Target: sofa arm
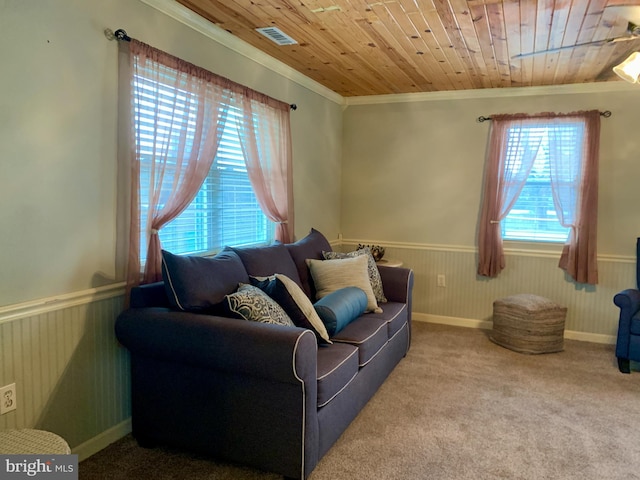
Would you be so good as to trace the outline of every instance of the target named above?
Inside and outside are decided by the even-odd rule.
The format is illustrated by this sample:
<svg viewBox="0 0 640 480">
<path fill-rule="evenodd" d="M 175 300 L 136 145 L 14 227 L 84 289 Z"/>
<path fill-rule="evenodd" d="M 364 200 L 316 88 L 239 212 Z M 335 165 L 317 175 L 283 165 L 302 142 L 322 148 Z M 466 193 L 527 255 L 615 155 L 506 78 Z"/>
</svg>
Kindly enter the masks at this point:
<svg viewBox="0 0 640 480">
<path fill-rule="evenodd" d="M 628 289 L 618 293 L 614 297 L 614 302 L 620 309 L 625 311 L 630 317 L 640 310 L 640 291 L 633 289 Z"/>
<path fill-rule="evenodd" d="M 131 308 L 120 314 L 116 322 L 115 329 L 118 340 L 133 354 L 149 358 L 213 369 L 219 371 L 264 378 L 285 383 L 316 382 L 317 344 L 315 336 L 311 331 L 295 327 L 278 326 L 235 319 L 169 310 L 165 308 Z"/>
<path fill-rule="evenodd" d="M 405 303 L 411 304 L 411 300 L 413 284 L 413 272 L 410 268 L 383 266 L 378 266 L 383 286 L 385 297 L 390 301 Z"/>
<path fill-rule="evenodd" d="M 633 289 L 628 289 L 618 293 L 614 297 L 614 302 L 620 309 L 616 346 L 616 357 L 624 359 L 629 359 L 631 319 L 640 309 L 640 291 Z"/>
</svg>

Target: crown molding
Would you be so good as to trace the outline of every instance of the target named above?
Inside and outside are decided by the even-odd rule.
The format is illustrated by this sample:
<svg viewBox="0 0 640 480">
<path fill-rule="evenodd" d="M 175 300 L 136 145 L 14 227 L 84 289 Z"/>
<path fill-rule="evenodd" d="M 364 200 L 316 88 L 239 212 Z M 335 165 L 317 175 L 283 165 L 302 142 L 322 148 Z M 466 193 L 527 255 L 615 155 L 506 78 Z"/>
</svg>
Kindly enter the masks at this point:
<svg viewBox="0 0 640 480">
<path fill-rule="evenodd" d="M 515 97 L 551 95 L 592 94 L 618 92 L 633 92 L 640 93 L 640 87 L 621 81 L 617 81 L 577 84 L 541 86 L 499 88 L 429 92 L 383 95 L 351 97 L 345 98 L 345 106 L 433 101 L 460 100 Z"/>
<path fill-rule="evenodd" d="M 276 59 L 268 55 L 202 17 L 181 4 L 174 0 L 139 0 L 143 3 L 180 22 L 207 37 L 258 64 L 339 105 L 344 105 L 344 97 L 329 89 Z"/>
</svg>

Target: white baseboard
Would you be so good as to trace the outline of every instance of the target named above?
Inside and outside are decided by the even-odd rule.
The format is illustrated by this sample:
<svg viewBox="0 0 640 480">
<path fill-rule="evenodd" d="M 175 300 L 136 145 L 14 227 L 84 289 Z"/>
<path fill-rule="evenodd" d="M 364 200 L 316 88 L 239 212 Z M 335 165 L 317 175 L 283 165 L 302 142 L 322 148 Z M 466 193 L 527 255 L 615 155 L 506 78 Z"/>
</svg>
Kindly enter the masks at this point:
<svg viewBox="0 0 640 480">
<path fill-rule="evenodd" d="M 444 316 L 420 313 L 412 313 L 412 319 L 416 321 L 430 323 L 449 325 L 470 328 L 476 328 L 488 330 L 492 330 L 492 321 L 488 320 L 483 320 Z M 616 345 L 616 337 L 612 335 L 590 333 L 584 332 L 565 330 L 564 334 L 564 338 L 568 339 L 595 343 Z"/>
<path fill-rule="evenodd" d="M 416 321 L 439 324 L 471 328 L 476 328 L 489 330 L 492 329 L 492 322 L 483 320 L 444 316 L 420 313 L 412 313 L 412 319 Z"/>
<path fill-rule="evenodd" d="M 131 432 L 131 420 L 130 418 L 114 426 L 98 435 L 72 449 L 72 453 L 78 455 L 78 461 L 81 461 L 100 451 L 112 443 L 127 435 Z"/>
<path fill-rule="evenodd" d="M 595 343 L 616 345 L 616 336 L 611 335 L 590 333 L 585 332 L 573 331 L 569 331 L 565 330 L 565 335 L 563 336 L 567 339 L 590 342 Z"/>
</svg>

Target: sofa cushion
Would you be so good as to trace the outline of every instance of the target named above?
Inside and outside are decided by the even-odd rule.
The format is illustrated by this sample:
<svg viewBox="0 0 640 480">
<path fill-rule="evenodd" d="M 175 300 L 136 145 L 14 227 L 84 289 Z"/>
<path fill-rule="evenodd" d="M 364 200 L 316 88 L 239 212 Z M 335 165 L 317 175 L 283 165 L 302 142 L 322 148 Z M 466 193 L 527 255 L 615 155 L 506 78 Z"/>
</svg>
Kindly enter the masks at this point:
<svg viewBox="0 0 640 480">
<path fill-rule="evenodd" d="M 337 395 L 354 379 L 358 372 L 358 348 L 352 345 L 346 344 L 335 344 L 324 347 L 318 349 L 317 372 L 317 384 L 318 408 L 326 405 Z"/>
<path fill-rule="evenodd" d="M 162 271 L 165 289 L 171 308 L 194 312 L 203 312 L 213 309 L 224 300 L 225 296 L 235 291 L 240 283 L 249 283 L 249 277 L 239 257 L 233 251 L 226 249 L 213 257 L 207 257 L 176 255 L 164 250 L 162 252 Z"/>
<path fill-rule="evenodd" d="M 339 343 L 347 343 L 358 347 L 359 361 L 359 366 L 363 366 L 376 356 L 379 351 L 384 347 L 388 340 L 387 323 L 384 319 L 374 317 L 368 314 L 360 317 L 348 325 L 340 332 L 332 338 L 334 344 Z"/>
<path fill-rule="evenodd" d="M 230 311 L 239 315 L 246 320 L 279 325 L 294 326 L 293 322 L 283 309 L 272 299 L 268 295 L 258 288 L 248 284 L 241 284 L 236 292 L 228 295 L 226 297 Z"/>
<path fill-rule="evenodd" d="M 266 277 L 278 273 L 285 275 L 301 286 L 300 278 L 296 266 L 284 244 L 276 243 L 268 246 L 238 248 L 230 247 L 240 258 L 249 276 L 260 277 Z"/>
<path fill-rule="evenodd" d="M 331 343 L 327 330 L 323 322 L 316 312 L 313 305 L 301 288 L 292 280 L 285 275 L 278 274 L 268 277 L 250 277 L 251 284 L 259 288 L 279 304 L 291 319 L 296 326 L 309 329 L 314 332 L 320 344 Z"/>
<path fill-rule="evenodd" d="M 313 284 L 313 280 L 310 276 L 308 267 L 306 263 L 306 259 L 310 259 L 323 260 L 323 251 L 331 251 L 332 247 L 322 233 L 312 228 L 308 235 L 294 243 L 284 245 L 289 252 L 291 257 L 295 264 L 301 281 L 301 285 L 306 294 L 311 298 L 315 298 L 315 289 Z"/>
<path fill-rule="evenodd" d="M 369 280 L 367 259 L 363 256 L 358 256 L 351 258 L 328 260 L 319 260 L 307 259 L 307 263 L 316 288 L 316 298 L 318 300 L 332 292 L 350 286 L 355 286 L 363 290 L 367 297 L 367 311 L 374 311 L 381 312 L 376 300 Z"/>
<path fill-rule="evenodd" d="M 367 306 L 367 298 L 365 293 L 358 287 L 346 287 L 335 291 L 325 296 L 316 302 L 313 306 L 319 317 L 324 324 L 329 335 L 332 336 L 339 332 L 350 323 L 364 313 Z"/>
<path fill-rule="evenodd" d="M 408 308 L 407 304 L 398 302 L 388 302 L 385 306 L 383 313 L 373 313 L 367 314 L 367 318 L 378 318 L 386 322 L 387 326 L 387 334 L 389 339 L 399 331 L 407 321 L 408 317 Z"/>
<path fill-rule="evenodd" d="M 361 255 L 366 257 L 368 262 L 368 269 L 369 279 L 377 302 L 383 303 L 388 302 L 383 291 L 383 286 L 380 274 L 378 270 L 377 265 L 369 247 L 365 247 L 354 251 L 345 253 L 337 252 L 330 252 L 324 251 L 323 255 L 325 259 L 331 259 L 350 258 Z"/>
</svg>

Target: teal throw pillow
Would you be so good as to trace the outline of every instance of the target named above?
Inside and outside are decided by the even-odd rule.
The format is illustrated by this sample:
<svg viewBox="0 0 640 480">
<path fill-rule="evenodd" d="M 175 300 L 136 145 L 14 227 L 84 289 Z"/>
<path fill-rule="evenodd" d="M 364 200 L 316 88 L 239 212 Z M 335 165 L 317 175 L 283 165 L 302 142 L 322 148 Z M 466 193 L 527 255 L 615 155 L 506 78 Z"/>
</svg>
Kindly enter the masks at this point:
<svg viewBox="0 0 640 480">
<path fill-rule="evenodd" d="M 333 336 L 342 330 L 350 323 L 364 313 L 367 307 L 367 296 L 363 290 L 357 287 L 346 287 L 335 291 L 323 297 L 314 304 L 314 308 L 323 322 L 330 336 Z"/>
</svg>

